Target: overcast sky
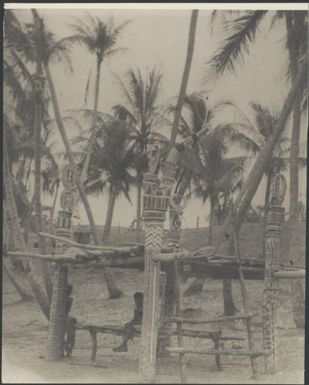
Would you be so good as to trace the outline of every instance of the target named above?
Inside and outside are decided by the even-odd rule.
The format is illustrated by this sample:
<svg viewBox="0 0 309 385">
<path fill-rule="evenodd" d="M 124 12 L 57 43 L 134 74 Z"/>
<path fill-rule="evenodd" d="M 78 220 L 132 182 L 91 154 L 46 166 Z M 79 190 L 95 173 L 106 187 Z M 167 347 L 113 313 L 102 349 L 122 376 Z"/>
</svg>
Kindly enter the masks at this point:
<svg viewBox="0 0 309 385">
<path fill-rule="evenodd" d="M 219 43 L 225 35 L 219 15 L 217 25 L 212 32 L 210 27 L 211 11 L 199 11 L 195 48 L 188 88 L 188 93 L 207 90 L 209 97 L 208 101 L 210 106 L 221 100 L 232 100 L 252 118 L 249 103 L 253 101 L 266 106 L 275 113 L 279 113 L 290 86 L 286 79 L 287 56 L 285 48 L 285 25 L 278 23 L 270 31 L 270 21 L 274 12 L 269 12 L 256 36 L 256 43 L 251 46 L 250 53 L 246 58 L 242 66 L 238 66 L 237 75 L 226 75 L 218 79 L 205 79 L 208 61 L 218 47 Z M 112 106 L 122 101 L 122 96 L 114 76 L 114 72 L 122 77 L 129 68 L 139 66 L 143 72 L 156 66 L 163 74 L 159 103 L 163 105 L 174 100 L 179 90 L 186 54 L 190 14 L 190 10 L 147 10 L 117 10 L 113 11 L 101 10 L 88 10 L 88 12 L 105 20 L 112 16 L 116 25 L 128 20 L 132 21 L 126 28 L 118 41 L 119 47 L 126 47 L 127 51 L 111 58 L 103 63 L 100 90 L 99 110 L 109 113 Z M 92 108 L 95 76 L 95 57 L 90 55 L 83 47 L 75 47 L 72 52 L 73 73 L 67 72 L 62 64 L 52 65 L 51 69 L 54 79 L 61 109 L 64 116 L 66 110 L 86 107 L 84 103 L 85 89 L 90 70 L 92 74 L 87 108 Z M 72 34 L 69 24 L 74 22 L 74 17 L 85 17 L 85 10 L 39 10 L 40 15 L 44 17 L 46 27 L 52 31 L 59 39 Z M 207 226 L 208 204 L 203 205 L 195 199 L 190 201 L 184 213 L 183 227 L 195 227 L 196 216 L 200 216 L 200 226 Z M 113 225 L 128 226 L 135 215 L 135 207 L 120 197 L 115 208 Z M 105 197 L 90 197 L 96 224 L 104 224 L 107 203 Z M 31 12 L 27 10 L 20 10 L 15 12 L 21 20 L 31 21 Z M 256 195 L 254 203 L 263 203 L 265 184 L 262 183 Z M 218 117 L 218 121 L 226 121 L 234 118 L 230 111 L 223 111 Z M 305 171 L 301 171 L 300 192 L 305 193 Z M 88 223 L 82 206 L 79 210 L 80 223 Z M 306 137 L 306 119 L 303 119 L 302 142 Z M 59 151 L 63 148 L 59 135 L 55 134 Z M 132 202 L 135 203 L 135 192 L 131 191 Z M 75 134 L 72 130 L 68 130 L 69 137 Z M 46 203 L 50 203 L 50 199 L 46 198 Z"/>
</svg>

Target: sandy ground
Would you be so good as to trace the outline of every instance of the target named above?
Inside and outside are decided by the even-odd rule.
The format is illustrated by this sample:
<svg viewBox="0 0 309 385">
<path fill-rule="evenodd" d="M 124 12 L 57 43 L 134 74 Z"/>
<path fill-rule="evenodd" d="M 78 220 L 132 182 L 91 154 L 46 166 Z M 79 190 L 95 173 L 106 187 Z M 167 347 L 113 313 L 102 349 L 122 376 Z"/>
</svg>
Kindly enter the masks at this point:
<svg viewBox="0 0 309 385">
<path fill-rule="evenodd" d="M 60 362 L 49 363 L 45 359 L 48 330 L 48 324 L 35 302 L 21 302 L 10 283 L 4 278 L 3 309 L 3 348 L 2 379 L 4 383 L 40 382 L 45 383 L 129 383 L 144 382 L 137 375 L 139 338 L 129 343 L 129 353 L 114 353 L 111 349 L 120 342 L 120 337 L 111 335 L 98 335 L 98 352 L 95 364 L 90 363 L 91 342 L 87 332 L 78 331 L 73 356 Z M 216 371 L 215 361 L 212 356 L 187 355 L 188 383 L 304 383 L 304 339 L 303 330 L 295 329 L 292 321 L 288 287 L 284 283 L 280 295 L 280 303 L 279 316 L 277 370 L 275 375 L 260 375 L 258 380 L 250 380 L 251 372 L 249 358 L 222 357 L 224 367 L 223 373 Z M 74 287 L 74 301 L 71 313 L 78 318 L 78 321 L 96 324 L 122 324 L 131 318 L 132 310 L 132 293 L 142 289 L 142 273 L 135 271 L 115 271 L 116 277 L 126 296 L 116 300 L 107 300 L 107 294 L 104 284 L 102 272 L 89 269 L 72 269 L 70 279 Z M 205 285 L 202 295 L 184 299 L 183 308 L 194 308 L 203 316 L 214 316 L 222 311 L 221 281 L 208 281 Z M 157 383 L 174 383 L 179 381 L 176 356 L 163 360 L 158 367 Z M 260 313 L 261 308 L 262 282 L 256 281 L 246 281 L 252 308 Z M 210 341 L 185 338 L 185 344 L 189 346 L 212 347 Z M 241 308 L 240 294 L 238 282 L 234 282 L 234 294 L 236 305 Z M 223 335 L 245 335 L 244 331 L 235 331 L 228 326 L 223 329 Z M 256 324 L 254 334 L 257 347 L 261 344 L 261 328 Z M 263 373 L 263 358 L 257 360 L 259 372 Z M 233 342 L 227 342 L 225 347 L 232 346 Z M 241 342 L 242 347 L 246 348 L 246 342 Z"/>
</svg>

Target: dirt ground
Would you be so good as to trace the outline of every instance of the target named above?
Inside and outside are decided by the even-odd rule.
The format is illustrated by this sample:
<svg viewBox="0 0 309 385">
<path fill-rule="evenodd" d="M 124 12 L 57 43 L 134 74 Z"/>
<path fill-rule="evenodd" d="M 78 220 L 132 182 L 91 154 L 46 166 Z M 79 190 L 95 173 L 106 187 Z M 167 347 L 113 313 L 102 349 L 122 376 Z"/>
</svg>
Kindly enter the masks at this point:
<svg viewBox="0 0 309 385">
<path fill-rule="evenodd" d="M 129 353 L 113 353 L 112 348 L 120 343 L 120 336 L 98 334 L 98 351 L 95 363 L 90 362 L 91 342 L 88 332 L 77 331 L 75 348 L 72 357 L 58 362 L 47 362 L 45 358 L 48 332 L 48 323 L 35 302 L 21 302 L 16 291 L 4 275 L 3 279 L 2 370 L 2 383 L 11 383 L 141 383 L 145 381 L 138 376 L 138 363 L 139 337 L 129 342 Z M 273 375 L 263 375 L 263 358 L 256 359 L 259 373 L 258 380 L 252 380 L 250 362 L 249 358 L 230 357 L 222 356 L 223 371 L 217 371 L 214 356 L 186 355 L 188 383 L 202 383 L 206 384 L 223 383 L 227 384 L 238 383 L 271 383 L 275 384 L 304 383 L 304 330 L 295 328 L 292 316 L 292 309 L 290 295 L 290 282 L 282 280 L 280 284 L 278 319 L 277 372 Z M 70 280 L 74 288 L 74 300 L 71 312 L 79 321 L 99 325 L 110 324 L 122 325 L 132 317 L 133 309 L 133 292 L 143 290 L 143 273 L 136 270 L 114 270 L 115 277 L 124 294 L 122 298 L 115 300 L 109 300 L 104 281 L 102 271 L 91 268 L 71 268 L 70 273 Z M 193 308 L 202 317 L 213 317 L 222 313 L 222 281 L 207 280 L 201 295 L 183 298 L 182 309 Z M 259 314 L 254 320 L 254 338 L 257 348 L 261 347 L 262 338 L 261 321 L 261 305 L 263 289 L 263 281 L 246 281 L 252 311 Z M 156 379 L 156 383 L 178 383 L 179 379 L 177 356 L 172 356 L 159 361 Z M 239 324 L 236 331 L 234 325 L 225 325 L 222 330 L 223 335 L 246 336 L 245 328 Z M 212 343 L 207 340 L 185 338 L 183 343 L 187 346 L 212 347 Z M 238 281 L 233 281 L 233 294 L 236 306 L 241 310 L 241 298 Z M 225 341 L 225 347 L 246 348 L 247 341 L 238 342 Z M 182 288 L 183 291 L 190 284 L 189 280 Z M 177 342 L 173 339 L 172 343 L 176 346 Z"/>
</svg>

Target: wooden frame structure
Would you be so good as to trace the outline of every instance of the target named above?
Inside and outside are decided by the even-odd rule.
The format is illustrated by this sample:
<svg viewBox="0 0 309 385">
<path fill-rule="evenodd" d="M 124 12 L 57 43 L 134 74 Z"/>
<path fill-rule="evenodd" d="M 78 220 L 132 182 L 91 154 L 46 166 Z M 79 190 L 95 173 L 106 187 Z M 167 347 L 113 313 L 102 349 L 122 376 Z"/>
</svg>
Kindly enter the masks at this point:
<svg viewBox="0 0 309 385">
<path fill-rule="evenodd" d="M 239 257 L 217 255 L 214 249 L 210 247 L 191 253 L 179 249 L 182 207 L 180 206 L 182 195 L 170 196 L 174 180 L 175 164 L 179 155 L 176 149 L 172 149 L 166 163 L 162 183 L 153 171 L 146 174 L 144 180 L 144 209 L 145 235 L 144 258 L 141 254 L 142 250 L 140 245 L 120 247 L 98 246 L 79 244 L 71 240 L 70 226 L 72 213 L 67 210 L 60 211 L 56 230 L 56 236 L 40 233 L 43 237 L 54 238 L 57 242 L 57 255 L 42 255 L 25 252 L 9 252 L 8 255 L 38 258 L 56 262 L 56 272 L 54 282 L 50 319 L 47 360 L 58 360 L 62 359 L 62 350 L 66 321 L 65 307 L 66 299 L 66 289 L 68 282 L 68 264 L 95 264 L 99 266 L 140 265 L 144 262 L 144 304 L 139 365 L 140 375 L 149 380 L 153 379 L 156 373 L 156 364 L 159 336 L 161 264 L 164 268 L 167 280 L 164 311 L 165 321 L 177 324 L 178 348 L 166 348 L 167 351 L 179 354 L 181 381 L 185 382 L 185 367 L 184 354 L 190 351 L 182 346 L 182 339 L 184 335 L 201 338 L 207 338 L 197 331 L 183 330 L 182 325 L 184 320 L 179 317 L 180 309 L 178 280 L 176 278 L 182 263 L 194 265 L 200 263 L 205 265 L 218 267 L 218 260 L 224 260 L 226 264 L 225 268 L 230 272 L 236 269 L 245 278 L 250 277 L 250 271 L 259 271 L 258 279 L 264 279 L 263 330 L 264 352 L 255 353 L 249 349 L 251 358 L 265 354 L 265 367 L 268 372 L 275 372 L 275 329 L 276 291 L 279 278 L 292 278 L 305 276 L 305 271 L 298 268 L 285 269 L 280 260 L 280 225 L 283 211 L 281 207 L 284 184 L 281 177 L 275 179 L 271 206 L 268 213 L 265 264 L 259 267 L 245 266 Z M 163 248 L 163 224 L 169 207 L 170 229 L 167 248 Z M 216 356 L 217 366 L 220 367 L 219 355 L 242 353 L 215 350 L 195 352 L 199 354 L 212 354 Z M 185 320 L 190 323 L 225 322 L 229 316 L 223 319 L 203 320 Z M 123 254 L 129 252 L 131 256 L 119 264 Z M 245 320 L 251 316 L 246 309 L 246 314 L 237 317 Z M 156 161 L 152 162 L 150 172 L 156 168 Z M 68 245 L 72 245 L 73 249 L 65 251 Z M 176 333 L 167 331 L 167 336 Z M 221 274 L 217 272 L 217 279 Z M 231 263 L 236 265 L 231 267 Z"/>
</svg>

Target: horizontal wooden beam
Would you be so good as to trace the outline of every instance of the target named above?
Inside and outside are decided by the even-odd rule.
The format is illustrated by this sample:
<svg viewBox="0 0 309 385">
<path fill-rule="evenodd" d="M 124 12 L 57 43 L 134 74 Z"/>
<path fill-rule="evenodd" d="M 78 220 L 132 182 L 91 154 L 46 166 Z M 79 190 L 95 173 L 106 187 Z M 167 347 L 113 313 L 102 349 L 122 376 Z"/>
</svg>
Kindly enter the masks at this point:
<svg viewBox="0 0 309 385">
<path fill-rule="evenodd" d="M 74 254 L 74 256 L 67 254 L 68 255 L 46 254 L 46 255 L 29 252 L 15 251 L 17 252 L 7 252 L 6 255 L 24 258 L 34 258 L 43 260 L 51 262 L 62 263 L 73 263 L 77 264 L 78 263 L 89 262 L 94 260 L 98 258 L 97 257 L 92 255 L 87 258 L 87 260 L 83 259 L 79 259 L 79 257 Z"/>
<path fill-rule="evenodd" d="M 304 270 L 278 270 L 280 271 L 273 272 L 273 276 L 277 278 L 284 279 L 290 279 L 301 278 L 305 278 L 306 276 L 306 271 Z"/>
<path fill-rule="evenodd" d="M 181 347 L 166 347 L 166 350 L 171 353 L 182 354 L 187 354 L 189 353 L 205 355 L 220 355 L 251 356 L 255 357 L 262 356 L 266 356 L 270 354 L 270 353 L 265 351 L 255 352 L 247 350 L 236 349 L 224 350 L 226 349 L 219 350 L 221 349 L 197 349 Z"/>
<path fill-rule="evenodd" d="M 38 234 L 43 237 L 56 240 L 67 244 L 73 246 L 77 247 L 81 249 L 92 250 L 107 252 L 121 252 L 119 253 L 125 252 L 129 253 L 132 252 L 137 251 L 137 249 L 141 247 L 140 245 L 132 246 L 113 247 L 111 246 L 98 246 L 90 244 L 83 244 L 72 241 L 72 240 L 61 237 L 46 233 L 40 232 Z"/>
<path fill-rule="evenodd" d="M 203 331 L 195 330 L 183 329 L 182 332 L 184 337 L 199 338 L 204 339 L 202 338 L 209 339 L 225 340 L 238 341 L 244 341 L 245 339 L 244 337 L 234 336 L 215 336 L 215 334 L 220 334 L 216 332 Z M 173 330 L 171 334 L 175 336 L 179 334 L 177 330 Z M 159 333 L 162 334 L 164 333 Z"/>
<path fill-rule="evenodd" d="M 259 315 L 260 314 L 256 313 L 254 314 L 246 314 L 220 317 L 212 319 L 196 319 L 192 318 L 172 317 L 166 317 L 165 319 L 170 322 L 177 323 L 186 323 L 197 324 L 210 323 L 214 323 L 225 322 L 233 320 L 246 319 L 252 318 Z"/>
</svg>

